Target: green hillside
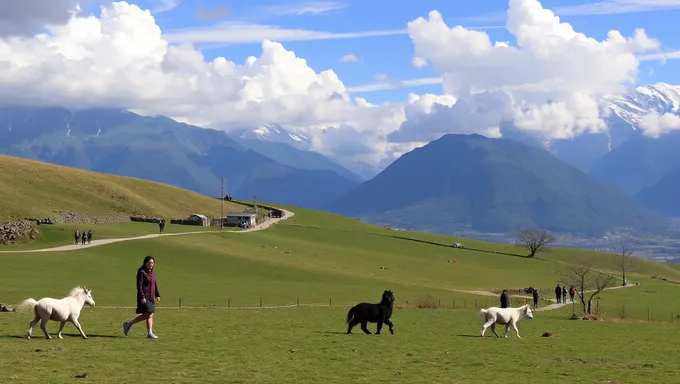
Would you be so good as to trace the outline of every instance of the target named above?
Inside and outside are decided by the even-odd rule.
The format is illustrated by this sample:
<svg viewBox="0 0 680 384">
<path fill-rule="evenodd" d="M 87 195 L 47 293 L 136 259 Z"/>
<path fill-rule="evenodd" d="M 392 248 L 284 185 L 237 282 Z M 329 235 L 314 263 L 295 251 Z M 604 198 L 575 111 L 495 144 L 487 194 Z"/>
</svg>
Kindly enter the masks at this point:
<svg viewBox="0 0 680 384">
<path fill-rule="evenodd" d="M 280 206 L 296 214 L 269 229 L 252 233 L 212 232 L 136 240 L 69 251 L 36 253 L 0 254 L 0 270 L 7 271 L 0 286 L 0 302 L 14 304 L 27 297 L 62 296 L 77 284 L 92 288 L 97 307 L 83 309 L 79 320 L 90 339 L 81 341 L 70 323 L 65 327 L 65 340 L 43 340 L 37 326 L 30 341 L 19 338 L 26 332 L 30 314 L 0 313 L 0 370 L 0 381 L 35 383 L 46 378 L 59 382 L 71 382 L 76 374 L 97 382 L 118 382 L 153 376 L 156 380 L 187 383 L 224 382 L 271 383 L 370 382 L 396 378 L 415 383 L 441 382 L 443 371 L 451 383 L 487 383 L 489 360 L 496 371 L 515 375 L 517 384 L 528 377 L 543 383 L 606 381 L 647 382 L 652 371 L 655 380 L 672 381 L 680 371 L 671 356 L 675 351 L 667 336 L 678 330 L 672 314 L 680 313 L 680 285 L 650 279 L 651 274 L 680 281 L 680 270 L 645 260 L 636 260 L 629 279 L 642 285 L 604 292 L 598 307 L 616 322 L 570 321 L 571 307 L 535 313 L 534 320 L 522 320 L 518 326 L 523 339 L 498 339 L 489 331 L 486 339 L 480 339 L 475 309 L 498 304 L 498 295 L 471 294 L 472 290 L 518 289 L 529 285 L 550 290 L 556 282 L 556 274 L 581 255 L 595 256 L 601 269 L 617 273 L 616 257 L 610 254 L 558 248 L 530 260 L 515 246 L 403 231 L 391 230 L 350 218 L 312 210 Z M 134 316 L 135 290 L 133 275 L 146 254 L 155 255 L 161 302 L 157 307 L 154 329 L 160 340 L 144 340 L 144 324 L 136 324 L 126 338 L 120 324 Z M 393 318 L 396 335 L 366 336 L 356 327 L 352 336 L 347 336 L 344 321 L 348 308 L 361 301 L 377 302 L 383 289 L 393 289 L 398 303 Z M 95 226 L 95 233 L 104 237 L 146 234 L 153 224 L 127 223 L 125 227 L 104 224 Z M 629 319 L 657 321 L 645 323 L 616 320 L 622 307 Z M 444 310 L 416 310 L 428 296 L 431 304 Z M 522 361 L 493 358 L 518 352 L 523 349 Z M 511 291 L 511 304 L 518 307 L 526 299 Z M 50 361 L 49 365 L 26 364 L 38 355 Z M 83 362 L 79 356 L 98 356 L 98 363 Z M 54 246 L 53 240 L 42 239 L 34 246 Z M 464 243 L 466 250 L 445 246 L 455 241 Z M 55 337 L 57 323 L 49 322 L 47 328 Z M 545 330 L 557 333 L 550 339 L 540 337 Z M 170 225 L 171 231 L 183 231 L 183 226 Z M 151 351 L 156 363 L 145 361 Z M 542 292 L 544 298 L 552 297 L 551 292 Z M 63 226 L 55 225 L 49 230 L 57 231 Z"/>
<path fill-rule="evenodd" d="M 58 211 L 66 211 L 95 216 L 117 215 L 121 214 L 159 216 L 168 218 L 185 217 L 194 213 L 201 213 L 210 216 L 220 216 L 220 203 L 218 199 L 164 184 L 134 178 L 117 176 L 82 170 L 35 161 L 0 155 L 0 192 L 3 196 L 0 200 L 0 221 L 12 221 L 30 217 L 35 218 L 54 217 Z M 244 209 L 241 205 L 225 201 L 225 211 L 236 211 Z"/>
</svg>

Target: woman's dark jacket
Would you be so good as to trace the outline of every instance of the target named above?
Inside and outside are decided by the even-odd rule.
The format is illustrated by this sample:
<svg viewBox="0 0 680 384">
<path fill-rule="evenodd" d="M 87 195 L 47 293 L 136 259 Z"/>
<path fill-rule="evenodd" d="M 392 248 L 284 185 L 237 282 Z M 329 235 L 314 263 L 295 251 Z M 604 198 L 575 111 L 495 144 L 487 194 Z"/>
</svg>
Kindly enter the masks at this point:
<svg viewBox="0 0 680 384">
<path fill-rule="evenodd" d="M 136 281 L 137 279 L 137 300 L 139 301 L 144 298 L 147 299 L 154 299 L 160 296 L 158 288 L 157 281 L 155 283 L 154 292 L 152 292 L 152 274 L 155 272 L 147 272 L 145 268 L 140 268 L 138 271 Z"/>
</svg>

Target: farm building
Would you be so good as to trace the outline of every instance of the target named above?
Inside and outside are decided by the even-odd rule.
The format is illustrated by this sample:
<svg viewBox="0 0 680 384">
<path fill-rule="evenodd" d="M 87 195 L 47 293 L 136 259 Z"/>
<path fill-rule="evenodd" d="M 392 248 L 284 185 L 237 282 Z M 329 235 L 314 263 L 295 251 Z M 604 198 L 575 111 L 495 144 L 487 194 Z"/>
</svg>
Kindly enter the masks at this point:
<svg viewBox="0 0 680 384">
<path fill-rule="evenodd" d="M 210 226 L 210 219 L 204 215 L 200 214 L 191 214 L 187 219 L 187 221 L 194 222 L 200 222 L 202 226 Z"/>
<path fill-rule="evenodd" d="M 241 226 L 254 227 L 256 224 L 256 214 L 251 212 L 227 212 L 226 215 L 226 226 Z"/>
</svg>

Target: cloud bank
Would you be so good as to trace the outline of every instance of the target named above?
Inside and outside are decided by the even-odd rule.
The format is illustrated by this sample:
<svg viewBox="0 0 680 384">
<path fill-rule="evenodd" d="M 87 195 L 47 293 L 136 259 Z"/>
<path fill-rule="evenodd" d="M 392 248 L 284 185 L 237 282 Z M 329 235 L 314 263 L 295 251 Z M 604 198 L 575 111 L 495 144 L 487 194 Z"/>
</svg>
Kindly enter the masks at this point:
<svg viewBox="0 0 680 384">
<path fill-rule="evenodd" d="M 348 157 L 374 164 L 392 160 L 395 156 L 447 133 L 478 133 L 493 137 L 502 136 L 501 126 L 507 122 L 538 137 L 558 139 L 605 130 L 604 115 L 597 102 L 600 94 L 621 92 L 623 85 L 637 81 L 640 54 L 656 54 L 661 44 L 638 29 L 630 38 L 612 30 L 603 42 L 577 32 L 535 0 L 510 0 L 506 28 L 517 38 L 517 46 L 492 41 L 486 32 L 460 26 L 449 27 L 437 11 L 408 23 L 407 30 L 413 44 L 415 65 L 433 67 L 442 77 L 415 81 L 413 85 L 442 83 L 443 94 L 410 95 L 404 102 L 375 105 L 359 97 L 354 97 L 332 69 L 317 71 L 278 42 L 262 39 L 262 53 L 238 63 L 221 57 L 208 61 L 190 42 L 205 41 L 205 34 L 199 36 L 188 33 L 163 34 L 151 12 L 123 1 L 102 6 L 99 16 L 80 14 L 65 0 L 57 13 L 42 15 L 38 22 L 49 25 L 49 33 L 29 33 L 34 19 L 26 19 L 0 40 L 0 103 L 61 105 L 67 107 L 123 107 L 142 114 L 161 114 L 196 125 L 227 130 L 267 123 L 278 124 L 311 137 L 313 149 L 325 154 Z M 678 122 L 662 116 L 654 122 L 650 116 L 645 126 L 662 134 Z M 230 41 L 223 31 L 212 37 L 215 42 Z M 388 84 L 396 82 L 383 75 L 378 79 Z"/>
</svg>

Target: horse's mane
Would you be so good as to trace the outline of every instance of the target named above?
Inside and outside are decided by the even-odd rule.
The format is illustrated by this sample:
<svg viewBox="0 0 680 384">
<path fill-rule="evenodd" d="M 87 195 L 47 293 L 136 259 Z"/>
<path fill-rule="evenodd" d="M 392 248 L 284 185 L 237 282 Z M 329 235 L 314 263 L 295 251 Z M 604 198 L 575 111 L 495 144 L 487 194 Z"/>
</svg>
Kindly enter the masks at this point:
<svg viewBox="0 0 680 384">
<path fill-rule="evenodd" d="M 79 286 L 72 288 L 68 295 L 71 297 L 75 297 L 85 294 L 85 289 L 82 287 Z"/>
</svg>

